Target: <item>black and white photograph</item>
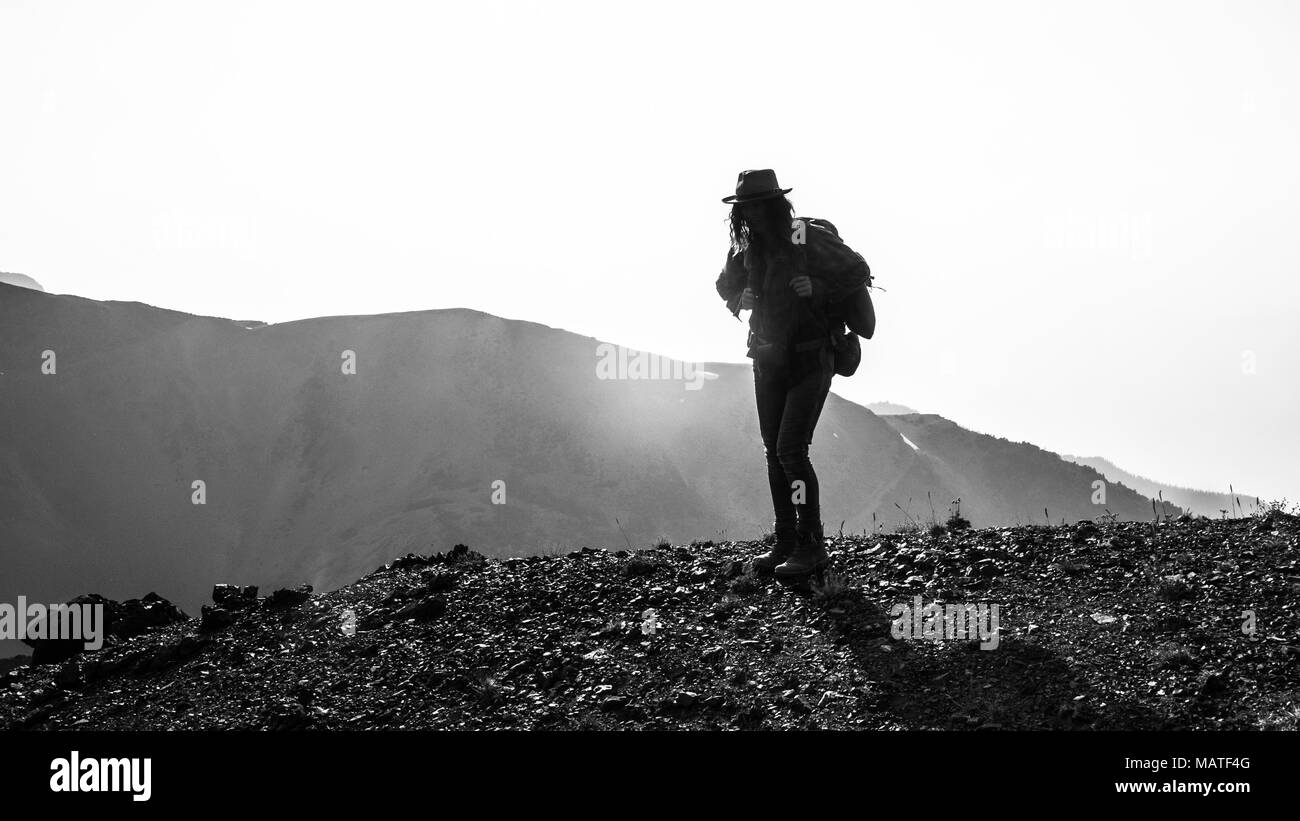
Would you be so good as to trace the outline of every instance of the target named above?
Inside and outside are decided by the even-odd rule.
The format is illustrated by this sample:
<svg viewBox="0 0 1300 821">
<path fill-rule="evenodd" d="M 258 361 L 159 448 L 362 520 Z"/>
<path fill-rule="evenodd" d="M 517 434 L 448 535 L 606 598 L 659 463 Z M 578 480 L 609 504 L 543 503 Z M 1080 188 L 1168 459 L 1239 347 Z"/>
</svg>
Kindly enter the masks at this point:
<svg viewBox="0 0 1300 821">
<path fill-rule="evenodd" d="M 849 784 L 949 801 L 997 790 L 999 807 L 1126 806 L 1135 792 L 1194 796 L 1219 813 L 1285 794 L 1300 705 L 1300 3 L 1277 0 L 806 2 L 0 0 L 0 771 L 0 799 L 49 807 L 193 807 L 202 795 L 241 807 L 360 798 L 426 799 L 435 779 L 527 794 L 520 781 L 626 789 L 611 808 L 639 802 L 790 798 L 808 805 Z"/>
</svg>

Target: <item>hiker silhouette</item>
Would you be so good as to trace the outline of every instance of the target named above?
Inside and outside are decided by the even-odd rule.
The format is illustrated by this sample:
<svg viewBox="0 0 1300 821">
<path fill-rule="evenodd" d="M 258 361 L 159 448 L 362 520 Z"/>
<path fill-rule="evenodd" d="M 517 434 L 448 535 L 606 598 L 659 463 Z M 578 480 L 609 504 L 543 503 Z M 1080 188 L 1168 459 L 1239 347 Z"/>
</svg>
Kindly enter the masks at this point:
<svg viewBox="0 0 1300 821">
<path fill-rule="evenodd" d="M 848 296 L 864 292 L 871 275 L 860 255 L 841 242 L 833 226 L 823 221 L 796 219 L 792 205 L 771 169 L 741 171 L 734 194 L 722 200 L 731 205 L 730 224 L 731 247 L 715 287 L 735 317 L 744 309 L 751 309 L 747 355 L 753 360 L 756 405 L 774 511 L 775 547 L 752 561 L 753 569 L 786 577 L 801 577 L 823 569 L 830 561 L 823 541 L 818 478 L 808 455 L 812 437 L 837 367 L 837 353 L 845 324 L 834 308 Z M 839 367 L 840 373 L 852 373 L 857 361 L 848 368 Z"/>
</svg>

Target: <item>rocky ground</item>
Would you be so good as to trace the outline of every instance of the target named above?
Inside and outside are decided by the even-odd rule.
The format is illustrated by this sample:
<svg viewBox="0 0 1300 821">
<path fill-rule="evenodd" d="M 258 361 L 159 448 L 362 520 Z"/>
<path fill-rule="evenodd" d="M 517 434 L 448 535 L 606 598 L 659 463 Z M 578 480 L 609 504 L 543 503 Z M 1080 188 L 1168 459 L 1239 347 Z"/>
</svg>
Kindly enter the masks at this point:
<svg viewBox="0 0 1300 821">
<path fill-rule="evenodd" d="M 185 618 L 157 597 L 133 601 L 134 625 L 97 652 L 12 670 L 0 677 L 0 727 L 52 729 L 782 729 L 1296 729 L 1300 720 L 1300 518 L 1276 512 L 1243 519 L 1101 524 L 834 537 L 830 541 L 835 571 L 819 582 L 795 585 L 746 574 L 744 560 L 765 548 L 754 542 L 707 542 L 628 553 L 589 549 L 565 555 L 490 561 L 461 546 L 445 554 L 403 557 L 343 589 L 320 595 L 301 589 L 259 598 L 254 589 L 219 586 L 201 619 Z M 999 604 L 999 646 L 983 651 L 977 641 L 894 638 L 889 608 L 922 601 Z"/>
</svg>

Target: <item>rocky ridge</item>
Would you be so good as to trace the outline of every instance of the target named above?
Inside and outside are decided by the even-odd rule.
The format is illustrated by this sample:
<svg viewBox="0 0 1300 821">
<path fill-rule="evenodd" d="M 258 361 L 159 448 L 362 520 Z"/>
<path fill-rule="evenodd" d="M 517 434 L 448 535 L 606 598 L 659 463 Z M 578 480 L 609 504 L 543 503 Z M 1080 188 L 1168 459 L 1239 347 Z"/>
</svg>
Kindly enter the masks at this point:
<svg viewBox="0 0 1300 821">
<path fill-rule="evenodd" d="M 176 618 L 162 599 L 147 597 L 156 624 L 112 639 L 102 650 L 55 663 L 20 667 L 0 677 L 0 727 L 51 729 L 1295 729 L 1300 718 L 1300 518 L 1276 511 L 1243 519 L 1108 523 L 830 537 L 835 571 L 799 586 L 747 574 L 744 560 L 765 548 L 758 542 L 698 542 L 633 552 L 592 549 L 506 560 L 488 559 L 461 545 L 446 553 L 404 556 L 339 590 L 317 595 L 305 587 L 258 598 L 257 589 L 220 585 L 200 618 Z M 895 638 L 890 608 L 922 601 L 999 605 L 999 646 L 981 651 L 979 640 Z"/>
</svg>

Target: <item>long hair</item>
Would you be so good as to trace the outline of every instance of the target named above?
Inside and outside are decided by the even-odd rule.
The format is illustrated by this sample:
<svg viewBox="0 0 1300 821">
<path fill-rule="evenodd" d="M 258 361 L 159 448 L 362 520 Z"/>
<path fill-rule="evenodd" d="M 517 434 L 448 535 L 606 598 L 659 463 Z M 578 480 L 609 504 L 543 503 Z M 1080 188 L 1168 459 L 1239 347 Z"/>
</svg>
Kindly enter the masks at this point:
<svg viewBox="0 0 1300 821">
<path fill-rule="evenodd" d="M 734 204 L 730 214 L 730 231 L 733 250 L 738 254 L 753 246 L 766 257 L 781 253 L 789 253 L 793 247 L 791 238 L 794 215 L 793 204 L 783 195 L 760 201 L 763 206 L 760 226 L 752 226 L 745 220 L 741 203 Z"/>
</svg>

